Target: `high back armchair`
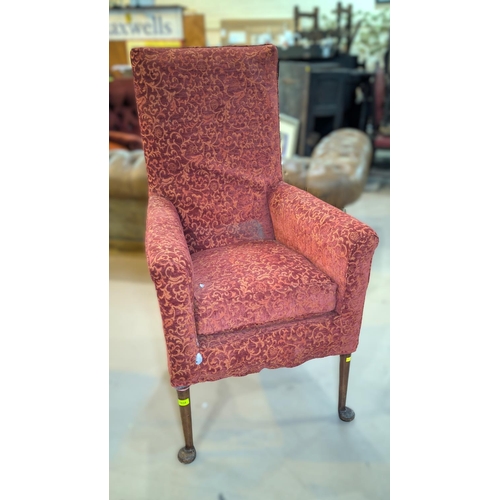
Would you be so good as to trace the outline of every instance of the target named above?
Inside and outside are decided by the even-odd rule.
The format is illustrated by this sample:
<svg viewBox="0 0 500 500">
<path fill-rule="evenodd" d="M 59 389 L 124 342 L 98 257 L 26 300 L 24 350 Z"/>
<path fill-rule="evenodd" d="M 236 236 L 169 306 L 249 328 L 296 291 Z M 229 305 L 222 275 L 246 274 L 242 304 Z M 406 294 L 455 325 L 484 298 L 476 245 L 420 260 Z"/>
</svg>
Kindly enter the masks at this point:
<svg viewBox="0 0 500 500">
<path fill-rule="evenodd" d="M 156 288 L 164 332 L 171 385 L 177 390 L 185 441 L 177 457 L 185 464 L 196 458 L 192 432 L 189 387 L 193 384 L 256 373 L 266 368 L 294 367 L 314 358 L 340 355 L 339 417 L 346 422 L 354 419 L 354 412 L 345 405 L 351 355 L 357 348 L 372 258 L 379 239 L 372 229 L 340 210 L 282 181 L 278 104 L 277 51 L 273 45 L 262 46 L 172 49 L 136 48 L 131 51 L 136 96 L 148 176 L 149 196 L 145 244 L 150 274 Z"/>
</svg>

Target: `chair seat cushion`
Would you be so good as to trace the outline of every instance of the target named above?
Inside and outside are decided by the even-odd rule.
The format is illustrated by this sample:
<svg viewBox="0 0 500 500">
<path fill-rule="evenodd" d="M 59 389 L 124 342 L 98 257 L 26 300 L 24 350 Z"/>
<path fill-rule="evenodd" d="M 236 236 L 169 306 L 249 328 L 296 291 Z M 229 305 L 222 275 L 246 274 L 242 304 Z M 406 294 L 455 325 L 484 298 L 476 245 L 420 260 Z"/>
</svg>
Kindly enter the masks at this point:
<svg viewBox="0 0 500 500">
<path fill-rule="evenodd" d="M 267 240 L 236 244 L 197 252 L 192 255 L 194 283 L 194 311 L 198 335 L 207 335 L 236 330 L 269 323 L 303 318 L 335 310 L 337 285 L 326 275 L 314 266 L 308 259 L 274 240 Z"/>
</svg>

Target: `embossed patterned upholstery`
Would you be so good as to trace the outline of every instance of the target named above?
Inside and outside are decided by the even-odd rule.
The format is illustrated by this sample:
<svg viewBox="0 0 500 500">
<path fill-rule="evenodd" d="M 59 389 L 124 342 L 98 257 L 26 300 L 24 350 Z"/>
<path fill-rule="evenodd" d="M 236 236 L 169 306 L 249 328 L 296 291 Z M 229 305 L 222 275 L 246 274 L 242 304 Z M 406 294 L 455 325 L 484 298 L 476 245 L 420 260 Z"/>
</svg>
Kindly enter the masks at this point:
<svg viewBox="0 0 500 500">
<path fill-rule="evenodd" d="M 277 71 L 277 49 L 271 45 L 264 46 L 171 49 L 137 48 L 131 52 L 137 102 L 148 174 L 149 202 L 146 232 L 146 253 L 151 276 L 156 287 L 166 343 L 171 385 L 178 388 L 201 382 L 255 373 L 265 368 L 293 367 L 313 358 L 352 353 L 357 347 L 372 258 L 379 239 L 372 229 L 338 209 L 301 190 L 282 181 L 280 150 Z"/>
<path fill-rule="evenodd" d="M 192 255 L 194 284 L 194 311 L 198 334 L 205 335 L 253 327 L 263 324 L 311 316 L 332 311 L 335 307 L 337 285 L 302 255 L 275 241 L 266 240 L 235 244 L 198 252 Z"/>
</svg>

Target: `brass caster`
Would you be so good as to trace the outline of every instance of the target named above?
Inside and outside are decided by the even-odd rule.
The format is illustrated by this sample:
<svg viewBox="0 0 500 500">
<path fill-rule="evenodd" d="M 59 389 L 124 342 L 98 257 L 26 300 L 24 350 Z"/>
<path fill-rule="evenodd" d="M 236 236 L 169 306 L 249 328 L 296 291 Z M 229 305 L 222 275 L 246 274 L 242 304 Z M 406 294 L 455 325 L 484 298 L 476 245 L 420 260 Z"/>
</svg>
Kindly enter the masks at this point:
<svg viewBox="0 0 500 500">
<path fill-rule="evenodd" d="M 342 421 L 347 422 L 348 422 L 352 421 L 355 417 L 355 412 L 351 409 L 348 407 L 343 407 L 345 408 L 338 410 L 339 417 Z"/>
<path fill-rule="evenodd" d="M 184 464 L 188 464 L 194 461 L 196 457 L 196 451 L 194 447 L 192 448 L 188 448 L 184 447 L 179 450 L 178 454 L 178 458 L 180 462 Z"/>
</svg>

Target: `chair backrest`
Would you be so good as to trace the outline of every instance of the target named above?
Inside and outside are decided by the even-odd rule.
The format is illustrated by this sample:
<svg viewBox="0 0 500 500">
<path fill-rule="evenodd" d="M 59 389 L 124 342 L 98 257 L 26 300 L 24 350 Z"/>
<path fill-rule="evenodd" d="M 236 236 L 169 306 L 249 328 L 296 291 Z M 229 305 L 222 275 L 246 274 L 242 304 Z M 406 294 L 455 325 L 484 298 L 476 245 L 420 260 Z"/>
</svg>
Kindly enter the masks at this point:
<svg viewBox="0 0 500 500">
<path fill-rule="evenodd" d="M 119 78 L 109 82 L 109 130 L 117 131 L 136 134 L 140 134 L 139 122 L 135 97 L 133 79 L 131 78 Z"/>
<path fill-rule="evenodd" d="M 279 124 L 278 93 L 278 67 L 277 48 L 271 45 L 200 48 L 134 48 L 131 53 L 137 103 L 148 176 L 149 193 L 169 198 L 178 211 L 190 251 L 193 252 L 243 241 L 274 238 L 268 205 L 268 194 L 282 178 Z"/>
</svg>

